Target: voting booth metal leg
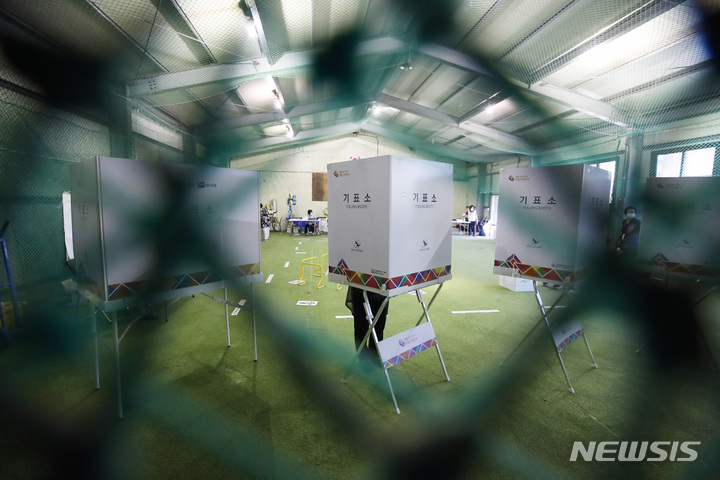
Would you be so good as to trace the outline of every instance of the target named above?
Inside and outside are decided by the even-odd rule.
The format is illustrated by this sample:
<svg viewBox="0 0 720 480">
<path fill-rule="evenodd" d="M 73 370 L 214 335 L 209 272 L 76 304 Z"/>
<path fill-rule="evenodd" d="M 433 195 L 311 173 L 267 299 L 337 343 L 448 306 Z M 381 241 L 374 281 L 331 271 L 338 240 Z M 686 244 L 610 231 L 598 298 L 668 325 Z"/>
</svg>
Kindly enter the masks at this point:
<svg viewBox="0 0 720 480">
<path fill-rule="evenodd" d="M 382 366 L 382 360 L 380 356 L 377 336 L 375 330 L 375 326 L 382 312 L 384 311 L 388 304 L 390 297 L 386 297 L 380 307 L 376 315 L 374 317 L 367 295 L 367 291 L 363 290 L 363 304 L 369 326 L 368 330 L 363 340 L 358 347 L 344 378 L 346 378 L 356 362 L 359 358 L 363 350 L 371 335 L 378 351 L 377 353 Z M 388 371 L 383 367 L 395 407 L 398 414 L 400 413 Z"/>
<path fill-rule="evenodd" d="M 224 304 L 225 309 L 227 336 L 227 347 L 231 346 L 229 319 L 229 306 L 237 307 L 235 308 L 242 310 L 247 309 L 242 305 L 228 300 L 228 292 L 226 287 L 224 290 L 224 298 L 220 298 L 206 293 L 201 294 L 214 300 Z M 256 324 L 255 303 L 254 282 L 251 286 L 251 297 L 252 315 L 253 333 L 254 355 L 254 360 L 257 361 L 257 347 Z"/>
<path fill-rule="evenodd" d="M 538 281 L 533 281 L 533 287 L 536 299 L 546 325 L 551 342 L 555 351 L 571 392 L 576 393 L 570 379 L 562 358 L 561 354 L 556 345 L 551 330 L 548 316 L 551 311 L 558 307 L 559 301 L 563 298 L 568 295 L 568 290 L 564 288 L 562 293 L 549 309 L 546 309 L 538 288 Z"/>
<path fill-rule="evenodd" d="M 364 307 L 369 324 L 369 328 L 363 340 L 357 350 L 350 366 L 350 370 L 359 357 L 370 337 L 372 335 L 376 345 L 378 344 L 377 337 L 374 328 L 382 311 L 386 308 L 389 301 L 389 297 L 386 297 L 378 311 L 378 314 L 375 318 L 372 313 L 366 291 L 363 291 Z"/>
<path fill-rule="evenodd" d="M 230 326 L 229 322 L 228 299 L 228 292 L 226 286 L 224 289 L 224 308 L 226 320 L 227 343 L 227 346 L 230 347 L 231 345 Z"/>
<path fill-rule="evenodd" d="M 258 361 L 257 346 L 256 323 L 255 295 L 255 291 L 254 282 L 251 285 L 251 296 L 252 318 L 253 339 L 254 351 L 254 361 Z"/>
<path fill-rule="evenodd" d="M 367 342 L 368 336 L 371 334 L 376 347 L 376 351 L 380 362 L 383 367 L 384 371 L 389 387 L 393 402 L 397 413 L 400 414 L 400 411 L 389 374 L 388 369 L 384 367 L 380 353 L 379 346 L 379 342 L 374 328 L 381 313 L 387 307 L 390 297 L 386 297 L 381 306 L 377 314 L 374 318 L 367 294 L 367 290 L 363 290 L 363 303 L 365 311 L 370 327 L 356 355 L 357 358 Z"/>
<path fill-rule="evenodd" d="M 386 297 L 378 310 L 377 315 L 373 315 L 369 300 L 367 295 L 367 291 L 363 290 L 363 305 L 368 322 L 369 328 L 364 338 L 356 352 L 347 373 L 351 370 L 353 366 L 360 356 L 371 335 L 377 349 L 377 354 L 385 373 L 393 402 L 397 413 L 401 414 L 397 401 L 389 374 L 389 367 L 385 367 L 380 351 L 379 343 L 375 330 L 375 326 L 380 315 L 387 307 L 390 297 Z M 426 305 L 419 289 L 416 292 L 417 299 L 422 307 L 423 311 L 416 325 L 417 328 L 424 319 L 431 323 L 428 310 L 437 296 L 442 286 L 441 283 L 428 304 Z M 435 342 L 439 359 L 447 381 L 451 381 L 450 380 L 438 343 Z"/>
<path fill-rule="evenodd" d="M 500 366 L 503 366 L 520 348 L 532 335 L 539 326 L 543 324 L 544 321 L 546 321 L 544 311 L 541 317 L 511 352 L 500 364 Z M 567 292 L 563 292 L 548 310 L 549 311 L 556 307 L 560 301 L 564 296 Z M 534 288 L 537 288 L 535 281 L 534 283 Z M 540 294 L 536 293 L 536 298 Z"/>
<path fill-rule="evenodd" d="M 416 325 L 417 327 L 422 321 L 423 317 L 426 318 L 428 323 L 431 323 L 428 310 L 437 296 L 443 285 L 442 283 L 441 283 L 431 298 L 430 302 L 426 306 L 420 290 L 416 290 L 416 296 L 423 309 L 423 313 L 420 318 Z M 445 375 L 447 381 L 449 382 L 450 380 L 442 355 L 439 347 L 439 343 L 436 343 L 435 347 L 436 347 L 439 359 Z"/>
<path fill-rule="evenodd" d="M 117 402 L 118 414 L 118 418 L 123 418 L 122 389 L 120 355 L 119 348 L 120 340 L 118 334 L 118 326 L 117 311 L 113 311 L 111 321 L 113 327 L 114 347 L 115 370 L 116 374 Z"/>
<path fill-rule="evenodd" d="M 93 337 L 94 344 L 95 364 L 95 388 L 97 391 L 100 387 L 99 360 L 99 352 L 98 337 L 97 326 L 96 309 L 94 305 L 90 302 L 91 314 L 91 318 Z"/>
</svg>

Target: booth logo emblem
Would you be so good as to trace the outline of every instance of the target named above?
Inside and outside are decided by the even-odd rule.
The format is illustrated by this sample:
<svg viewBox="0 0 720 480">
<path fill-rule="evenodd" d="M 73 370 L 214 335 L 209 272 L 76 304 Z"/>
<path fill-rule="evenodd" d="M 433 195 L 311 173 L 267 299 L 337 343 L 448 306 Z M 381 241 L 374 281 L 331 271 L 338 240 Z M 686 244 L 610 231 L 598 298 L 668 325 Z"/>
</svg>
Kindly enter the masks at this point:
<svg viewBox="0 0 720 480">
<path fill-rule="evenodd" d="M 518 181 L 528 181 L 530 180 L 528 175 L 516 175 L 518 176 L 513 175 L 509 175 L 508 178 L 511 182 Z"/>
<path fill-rule="evenodd" d="M 402 347 L 406 346 L 405 345 L 405 342 L 401 339 L 399 339 L 398 344 Z"/>
</svg>

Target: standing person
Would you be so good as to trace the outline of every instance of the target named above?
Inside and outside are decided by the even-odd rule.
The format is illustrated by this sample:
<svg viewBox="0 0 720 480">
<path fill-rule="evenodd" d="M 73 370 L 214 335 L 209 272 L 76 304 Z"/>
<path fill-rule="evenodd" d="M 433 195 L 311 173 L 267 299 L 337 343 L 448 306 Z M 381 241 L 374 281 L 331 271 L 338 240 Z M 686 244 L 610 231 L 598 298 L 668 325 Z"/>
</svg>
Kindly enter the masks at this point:
<svg viewBox="0 0 720 480">
<path fill-rule="evenodd" d="M 260 212 L 261 228 L 263 235 L 262 241 L 266 241 L 269 240 L 269 234 L 271 223 L 269 212 L 267 207 L 260 204 Z"/>
<path fill-rule="evenodd" d="M 634 257 L 637 253 L 641 225 L 641 221 L 636 218 L 636 208 L 629 206 L 624 209 L 624 218 L 621 224 L 620 235 L 615 244 L 615 252 L 619 255 L 630 257 Z"/>
<path fill-rule="evenodd" d="M 364 307 L 363 290 L 349 285 L 345 303 L 352 313 L 354 321 L 354 337 L 356 350 L 360 348 L 362 342 L 370 327 Z M 375 319 L 382 304 L 386 297 L 378 293 L 367 291 L 367 294 L 374 320 Z M 374 327 L 378 342 L 382 340 L 389 306 L 389 301 L 383 310 L 380 314 Z M 372 361 L 371 357 L 373 353 L 377 353 L 377 348 L 371 335 L 360 356 L 360 361 Z"/>
<path fill-rule="evenodd" d="M 475 206 L 471 205 L 466 213 L 466 216 L 469 223 L 469 229 L 468 236 L 476 236 L 476 231 L 478 219 L 478 215 Z"/>
</svg>

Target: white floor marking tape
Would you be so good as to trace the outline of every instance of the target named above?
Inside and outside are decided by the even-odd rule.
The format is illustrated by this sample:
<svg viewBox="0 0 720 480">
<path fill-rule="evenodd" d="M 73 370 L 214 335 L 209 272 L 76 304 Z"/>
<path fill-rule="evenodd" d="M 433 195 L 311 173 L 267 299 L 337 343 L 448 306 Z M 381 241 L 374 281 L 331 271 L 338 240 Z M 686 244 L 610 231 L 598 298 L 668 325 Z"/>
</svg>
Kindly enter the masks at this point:
<svg viewBox="0 0 720 480">
<path fill-rule="evenodd" d="M 275 274 L 270 274 L 266 280 L 265 283 L 270 283 L 274 275 Z"/>
<path fill-rule="evenodd" d="M 284 268 L 288 268 L 290 262 L 289 261 L 285 263 Z"/>
<path fill-rule="evenodd" d="M 299 251 L 299 247 L 295 247 L 296 252 L 298 249 Z"/>
<path fill-rule="evenodd" d="M 239 311 L 240 313 L 240 308 L 236 307 L 235 308 L 232 312 L 231 315 L 234 316 L 238 315 Z"/>
<path fill-rule="evenodd" d="M 295 253 L 297 254 L 306 254 L 306 252 L 302 252 L 298 251 L 298 252 Z"/>
<path fill-rule="evenodd" d="M 468 311 L 453 311 L 450 313 L 455 314 L 460 314 L 479 313 L 498 313 L 501 311 L 497 310 L 470 310 Z"/>
<path fill-rule="evenodd" d="M 339 315 L 334 317 L 337 319 L 346 319 L 353 318 L 353 316 L 351 315 Z"/>
</svg>

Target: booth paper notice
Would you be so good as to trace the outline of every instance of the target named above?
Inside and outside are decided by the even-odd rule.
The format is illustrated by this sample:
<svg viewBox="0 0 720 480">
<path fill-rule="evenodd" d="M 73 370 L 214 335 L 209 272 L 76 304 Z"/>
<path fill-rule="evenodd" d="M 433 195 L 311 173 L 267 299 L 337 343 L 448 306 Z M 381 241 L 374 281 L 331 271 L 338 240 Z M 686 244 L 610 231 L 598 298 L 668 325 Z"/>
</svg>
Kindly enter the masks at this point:
<svg viewBox="0 0 720 480">
<path fill-rule="evenodd" d="M 398 364 L 427 349 L 437 345 L 435 333 L 431 323 L 427 322 L 406 331 L 383 340 L 379 342 L 379 350 L 384 367 L 387 368 Z"/>
<path fill-rule="evenodd" d="M 581 323 L 575 319 L 558 326 L 552 326 L 550 330 L 557 348 L 559 352 L 563 350 L 573 341 L 583 336 L 583 329 Z"/>
</svg>

